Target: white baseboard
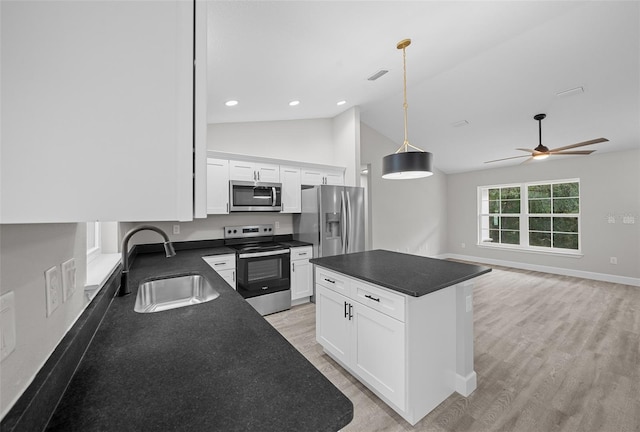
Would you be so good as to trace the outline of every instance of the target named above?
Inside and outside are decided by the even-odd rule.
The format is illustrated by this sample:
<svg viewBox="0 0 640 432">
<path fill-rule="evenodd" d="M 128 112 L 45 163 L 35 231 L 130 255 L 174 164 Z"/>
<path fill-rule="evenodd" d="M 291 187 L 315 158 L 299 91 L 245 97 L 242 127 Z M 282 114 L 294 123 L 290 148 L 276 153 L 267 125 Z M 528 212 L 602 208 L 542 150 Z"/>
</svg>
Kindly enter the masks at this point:
<svg viewBox="0 0 640 432">
<path fill-rule="evenodd" d="M 477 387 L 477 375 L 475 371 L 472 371 L 467 377 L 456 374 L 455 379 L 455 391 L 461 395 L 465 397 L 469 396 Z"/>
<path fill-rule="evenodd" d="M 555 267 L 531 264 L 509 261 L 490 259 L 479 257 L 454 254 L 442 254 L 437 258 L 445 259 L 450 258 L 464 261 L 468 261 L 491 265 L 495 265 L 533 271 L 581 278 L 621 284 L 636 286 L 640 287 L 640 278 L 627 277 L 623 276 L 600 273 L 577 270 Z"/>
</svg>

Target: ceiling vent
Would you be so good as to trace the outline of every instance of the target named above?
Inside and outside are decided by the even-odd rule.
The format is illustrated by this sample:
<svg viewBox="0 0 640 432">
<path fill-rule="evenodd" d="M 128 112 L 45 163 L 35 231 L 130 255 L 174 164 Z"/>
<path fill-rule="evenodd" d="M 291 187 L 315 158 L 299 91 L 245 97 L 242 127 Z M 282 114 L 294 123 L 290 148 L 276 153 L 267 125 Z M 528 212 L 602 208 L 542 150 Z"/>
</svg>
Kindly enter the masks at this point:
<svg viewBox="0 0 640 432">
<path fill-rule="evenodd" d="M 386 70 L 382 69 L 383 70 L 380 70 L 371 76 L 367 78 L 370 81 L 374 81 L 378 79 L 389 72 L 390 71 Z"/>
</svg>

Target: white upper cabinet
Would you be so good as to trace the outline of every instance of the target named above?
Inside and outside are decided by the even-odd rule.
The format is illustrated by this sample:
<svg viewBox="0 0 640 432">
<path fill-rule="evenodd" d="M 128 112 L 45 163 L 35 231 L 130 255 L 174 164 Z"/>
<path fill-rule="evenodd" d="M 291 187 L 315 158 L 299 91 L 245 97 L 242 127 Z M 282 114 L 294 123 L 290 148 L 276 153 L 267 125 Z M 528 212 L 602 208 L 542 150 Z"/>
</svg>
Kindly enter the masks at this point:
<svg viewBox="0 0 640 432">
<path fill-rule="evenodd" d="M 194 132 L 194 2 L 175 1 L 90 2 L 1 2 L 1 36 L 2 136 L 0 223 L 67 222 L 98 220 L 140 221 L 155 220 L 189 220 L 193 218 Z M 206 67 L 206 60 L 195 67 Z"/>
<path fill-rule="evenodd" d="M 207 161 L 207 214 L 225 214 L 229 213 L 229 160 L 215 159 L 209 158 Z"/>
<path fill-rule="evenodd" d="M 230 180 L 247 181 L 274 182 L 280 182 L 280 169 L 279 165 L 275 164 L 258 163 L 249 161 L 241 161 L 231 160 L 229 165 L 230 171 Z"/>
<path fill-rule="evenodd" d="M 301 183 L 304 185 L 321 185 L 325 184 L 330 185 L 344 185 L 344 171 L 340 170 L 323 170 L 303 168 L 301 174 Z"/>
<path fill-rule="evenodd" d="M 280 176 L 282 184 L 282 193 L 281 197 L 282 201 L 282 213 L 301 213 L 301 171 L 299 167 L 280 166 Z"/>
</svg>

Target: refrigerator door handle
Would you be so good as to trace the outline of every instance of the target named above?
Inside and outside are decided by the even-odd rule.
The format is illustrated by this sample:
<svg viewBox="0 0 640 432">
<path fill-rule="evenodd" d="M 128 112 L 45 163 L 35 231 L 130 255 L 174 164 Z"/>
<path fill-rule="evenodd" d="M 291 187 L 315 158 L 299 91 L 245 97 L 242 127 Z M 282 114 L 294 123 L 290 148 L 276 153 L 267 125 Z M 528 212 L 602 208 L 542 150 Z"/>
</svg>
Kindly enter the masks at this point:
<svg viewBox="0 0 640 432">
<path fill-rule="evenodd" d="M 345 196 L 344 191 L 341 191 L 341 202 L 340 207 L 341 213 L 340 217 L 341 229 L 341 236 L 342 254 L 346 253 L 347 243 L 346 234 L 347 236 L 346 226 L 348 222 L 346 216 L 346 211 Z"/>
<path fill-rule="evenodd" d="M 351 240 L 353 224 L 351 208 L 350 197 L 349 192 L 345 192 L 346 200 L 346 218 L 347 222 L 346 227 L 346 252 L 348 253 L 352 252 L 351 247 L 352 242 Z"/>
</svg>

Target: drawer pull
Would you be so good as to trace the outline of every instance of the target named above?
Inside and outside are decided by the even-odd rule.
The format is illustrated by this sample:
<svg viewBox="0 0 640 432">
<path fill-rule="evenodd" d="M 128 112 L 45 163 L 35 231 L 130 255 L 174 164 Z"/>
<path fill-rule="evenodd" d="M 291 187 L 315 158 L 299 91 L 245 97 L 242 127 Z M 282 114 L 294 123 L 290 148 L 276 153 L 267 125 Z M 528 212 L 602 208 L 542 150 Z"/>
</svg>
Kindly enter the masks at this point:
<svg viewBox="0 0 640 432">
<path fill-rule="evenodd" d="M 297 255 L 301 256 L 306 255 L 308 254 L 305 252 L 304 253 L 300 253 Z"/>
<path fill-rule="evenodd" d="M 371 300 L 378 302 L 380 302 L 380 298 L 376 298 L 372 296 L 367 294 L 366 296 L 365 294 L 365 297 Z"/>
<path fill-rule="evenodd" d="M 324 278 L 324 280 L 330 283 L 335 284 L 335 281 L 327 278 Z"/>
<path fill-rule="evenodd" d="M 217 262 L 219 263 L 214 263 L 215 266 L 227 264 L 224 262 Z"/>
</svg>

